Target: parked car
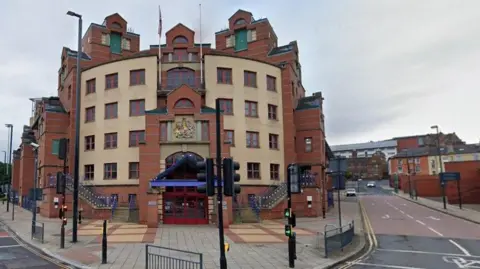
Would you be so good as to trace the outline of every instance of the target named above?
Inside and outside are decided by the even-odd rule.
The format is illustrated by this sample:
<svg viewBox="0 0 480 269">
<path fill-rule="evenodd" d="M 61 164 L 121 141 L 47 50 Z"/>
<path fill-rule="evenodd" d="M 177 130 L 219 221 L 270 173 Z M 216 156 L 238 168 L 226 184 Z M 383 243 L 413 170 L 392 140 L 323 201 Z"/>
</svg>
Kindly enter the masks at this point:
<svg viewBox="0 0 480 269">
<path fill-rule="evenodd" d="M 369 181 L 371 182 L 368 182 L 366 186 L 369 188 L 373 188 L 376 187 L 376 183 L 373 181 Z"/>
<path fill-rule="evenodd" d="M 356 190 L 353 188 L 350 188 L 346 189 L 346 196 L 348 197 L 352 196 L 356 196 Z"/>
</svg>

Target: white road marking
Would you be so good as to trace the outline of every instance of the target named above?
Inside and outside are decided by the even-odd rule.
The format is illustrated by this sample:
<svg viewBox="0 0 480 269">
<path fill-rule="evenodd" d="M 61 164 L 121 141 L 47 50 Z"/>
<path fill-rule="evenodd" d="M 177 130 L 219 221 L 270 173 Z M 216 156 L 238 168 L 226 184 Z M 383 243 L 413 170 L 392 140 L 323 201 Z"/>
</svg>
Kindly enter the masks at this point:
<svg viewBox="0 0 480 269">
<path fill-rule="evenodd" d="M 383 215 L 382 219 L 389 219 L 390 217 L 388 214 L 384 216 Z"/>
<path fill-rule="evenodd" d="M 480 256 L 470 256 L 462 254 L 447 253 L 433 252 L 424 251 L 408 250 L 387 249 L 382 249 L 380 248 L 375 250 L 378 250 L 376 251 L 394 252 L 403 253 L 426 254 L 430 255 L 449 256 L 470 257 L 473 258 L 480 258 Z"/>
<path fill-rule="evenodd" d="M 413 219 L 413 216 L 412 216 L 408 214 L 406 214 L 406 216 L 412 219 Z"/>
<path fill-rule="evenodd" d="M 406 204 L 402 204 L 402 206 L 408 206 Z"/>
<path fill-rule="evenodd" d="M 426 217 L 433 220 L 437 220 L 437 221 L 441 219 L 431 216 L 428 216 L 430 217 Z"/>
<path fill-rule="evenodd" d="M 397 207 L 393 206 L 394 209 L 399 210 Z"/>
<path fill-rule="evenodd" d="M 0 246 L 0 248 L 10 248 L 17 247 L 21 247 L 21 245 L 17 245 L 19 244 L 15 245 L 8 245 Z"/>
<path fill-rule="evenodd" d="M 419 220 L 416 220 L 416 222 L 422 225 L 427 225 L 425 223 Z"/>
<path fill-rule="evenodd" d="M 392 265 L 380 264 L 364 263 L 358 262 L 360 263 L 353 263 L 359 265 L 363 265 L 371 267 L 391 268 L 400 269 L 427 269 L 425 268 L 414 267 L 400 266 Z"/>
<path fill-rule="evenodd" d="M 456 242 L 450 239 L 449 242 L 453 244 L 454 245 L 467 256 L 470 256 L 468 257 L 472 256 L 466 249 Z"/>
<path fill-rule="evenodd" d="M 433 232 L 437 234 L 438 235 L 443 237 L 443 234 L 442 234 L 434 229 L 430 227 L 426 227 L 429 229 Z"/>
<path fill-rule="evenodd" d="M 401 210 L 399 210 L 400 213 L 405 214 L 405 212 Z"/>
</svg>

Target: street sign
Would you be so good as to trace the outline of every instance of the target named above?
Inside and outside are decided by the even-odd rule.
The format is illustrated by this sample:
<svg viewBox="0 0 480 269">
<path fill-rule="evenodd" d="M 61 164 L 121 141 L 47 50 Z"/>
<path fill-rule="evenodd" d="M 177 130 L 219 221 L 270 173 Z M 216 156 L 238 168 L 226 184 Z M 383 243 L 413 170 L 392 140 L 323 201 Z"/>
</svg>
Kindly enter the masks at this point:
<svg viewBox="0 0 480 269">
<path fill-rule="evenodd" d="M 448 181 L 455 181 L 460 180 L 460 173 L 458 172 L 444 172 L 439 174 L 440 180 L 441 181 L 443 182 Z"/>
<path fill-rule="evenodd" d="M 330 160 L 328 170 L 328 172 L 333 173 L 337 172 L 344 173 L 347 171 L 347 160 L 348 159 L 344 158 L 337 157 L 337 158 Z"/>
</svg>

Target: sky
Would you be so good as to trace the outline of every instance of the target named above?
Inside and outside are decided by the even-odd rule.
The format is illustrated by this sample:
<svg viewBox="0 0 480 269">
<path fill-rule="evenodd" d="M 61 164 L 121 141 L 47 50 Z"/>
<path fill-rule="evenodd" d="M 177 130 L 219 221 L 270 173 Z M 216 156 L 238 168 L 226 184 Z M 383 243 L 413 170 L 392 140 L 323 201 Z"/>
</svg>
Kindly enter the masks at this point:
<svg viewBox="0 0 480 269">
<path fill-rule="evenodd" d="M 19 145 L 22 126 L 28 123 L 31 112 L 30 98 L 55 95 L 62 47 L 66 46 L 76 50 L 77 20 L 64 14 L 69 10 L 83 15 L 85 32 L 91 22 L 102 23 L 106 16 L 118 12 L 141 37 L 141 48 L 146 49 L 152 44 L 158 44 L 158 5 L 162 7 L 164 33 L 180 22 L 197 32 L 202 29 L 203 42 L 214 44 L 215 32 L 225 28 L 229 17 L 239 9 L 250 11 L 255 18 L 268 18 L 278 37 L 280 46 L 294 40 L 298 40 L 304 87 L 308 94 L 319 91 L 323 92 L 327 140 L 331 145 L 381 140 L 401 136 L 430 133 L 432 125 L 438 125 L 443 132 L 456 132 L 459 137 L 469 143 L 478 143 L 480 139 L 480 89 L 480 1 L 472 0 L 376 0 L 309 0 L 297 1 L 275 0 L 188 0 L 166 1 L 84 0 L 80 1 L 68 0 L 4 0 L 0 12 L 0 27 L 2 34 L 0 41 L 0 108 L 0 150 L 6 150 L 8 134 L 3 124 L 14 124 L 14 150 Z M 202 19 L 200 24 L 200 3 L 202 3 Z M 200 42 L 198 33 L 196 42 Z"/>
</svg>

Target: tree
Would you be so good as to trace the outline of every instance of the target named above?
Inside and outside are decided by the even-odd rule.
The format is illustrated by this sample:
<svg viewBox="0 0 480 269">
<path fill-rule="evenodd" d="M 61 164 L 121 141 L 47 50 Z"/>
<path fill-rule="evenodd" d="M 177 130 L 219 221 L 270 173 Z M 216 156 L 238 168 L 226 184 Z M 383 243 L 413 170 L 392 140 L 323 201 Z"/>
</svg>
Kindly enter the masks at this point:
<svg viewBox="0 0 480 269">
<path fill-rule="evenodd" d="M 7 172 L 6 168 L 8 167 L 8 170 L 10 166 L 11 165 L 0 162 L 0 185 L 3 185 L 9 183 L 10 176 L 7 176 Z M 7 171 L 11 172 L 11 170 L 10 170 Z"/>
</svg>

